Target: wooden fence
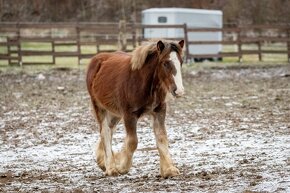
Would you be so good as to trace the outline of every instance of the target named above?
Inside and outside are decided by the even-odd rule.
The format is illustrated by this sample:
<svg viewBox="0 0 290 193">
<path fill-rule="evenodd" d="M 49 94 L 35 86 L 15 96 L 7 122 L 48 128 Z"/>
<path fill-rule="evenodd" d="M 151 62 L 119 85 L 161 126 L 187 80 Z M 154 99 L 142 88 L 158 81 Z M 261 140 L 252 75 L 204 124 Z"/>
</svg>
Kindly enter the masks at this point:
<svg viewBox="0 0 290 193">
<path fill-rule="evenodd" d="M 238 49 L 228 52 L 221 52 L 217 54 L 205 55 L 194 55 L 189 53 L 188 56 L 190 58 L 215 58 L 234 57 L 238 57 L 238 61 L 242 61 L 242 57 L 245 55 L 258 55 L 259 61 L 262 61 L 263 54 L 285 54 L 290 62 L 290 26 L 281 26 L 277 25 L 275 26 L 261 25 L 259 26 L 247 26 L 233 27 L 229 28 L 225 27 L 221 29 L 219 28 L 211 28 L 191 29 L 187 29 L 187 34 L 193 32 L 223 32 L 223 39 L 220 41 L 188 41 L 186 45 L 210 45 L 214 44 L 229 45 L 234 46 Z M 262 49 L 263 45 L 267 45 L 268 48 L 271 48 L 272 45 L 278 45 L 278 49 L 276 48 L 269 49 Z M 243 49 L 247 45 L 256 45 L 249 48 Z"/>
<path fill-rule="evenodd" d="M 185 55 L 187 59 L 198 58 L 215 58 L 236 57 L 238 61 L 242 61 L 243 56 L 248 55 L 257 55 L 261 62 L 263 59 L 263 54 L 284 54 L 290 60 L 290 26 L 248 26 L 215 28 L 189 28 L 185 25 L 144 25 L 121 22 L 119 23 L 0 23 L 0 60 L 4 60 L 10 65 L 47 64 L 55 64 L 57 57 L 76 57 L 79 62 L 83 59 L 93 57 L 97 52 L 118 50 L 130 51 L 145 40 L 144 33 L 144 29 L 157 28 L 170 28 L 183 30 L 183 35 L 179 38 L 172 38 L 176 40 L 185 39 L 186 44 Z M 221 45 L 232 46 L 233 49 L 214 54 L 201 54 L 197 55 L 190 52 L 190 45 Z M 196 33 L 198 32 L 221 32 L 223 36 L 222 41 L 193 41 L 188 39 L 190 33 Z M 51 58 L 50 62 L 34 61 L 24 61 L 25 57 L 38 57 L 40 56 L 47 56 Z M 95 52 L 84 52 L 86 46 L 91 46 L 95 47 Z M 278 49 L 264 49 L 264 45 L 278 45 Z M 247 45 L 255 45 L 248 48 Z M 61 49 L 67 47 L 72 49 Z"/>
<path fill-rule="evenodd" d="M 0 27 L 1 39 L 0 46 L 5 47 L 7 51 L 6 53 L 0 53 L 0 60 L 7 60 L 10 65 L 42 64 L 55 64 L 55 59 L 58 57 L 77 57 L 79 61 L 84 58 L 91 58 L 96 53 L 83 53 L 81 49 L 84 46 L 96 46 L 96 52 L 105 51 L 113 51 L 118 49 L 110 46 L 106 46 L 110 48 L 102 50 L 101 46 L 112 45 L 117 45 L 119 40 L 118 36 L 119 32 L 119 25 L 115 23 L 54 23 L 50 24 L 44 23 L 0 23 L 1 29 Z M 41 62 L 37 61 L 33 62 L 24 62 L 22 58 L 26 56 L 51 56 L 52 58 L 51 62 Z M 62 46 L 72 47 L 72 51 L 59 51 Z M 47 50 L 43 50 L 37 49 L 37 45 L 40 47 L 44 44 L 51 49 Z M 36 49 L 25 49 L 27 44 L 35 44 Z M 130 31 L 132 27 L 128 24 L 126 30 Z M 128 40 L 128 44 L 133 42 Z"/>
</svg>

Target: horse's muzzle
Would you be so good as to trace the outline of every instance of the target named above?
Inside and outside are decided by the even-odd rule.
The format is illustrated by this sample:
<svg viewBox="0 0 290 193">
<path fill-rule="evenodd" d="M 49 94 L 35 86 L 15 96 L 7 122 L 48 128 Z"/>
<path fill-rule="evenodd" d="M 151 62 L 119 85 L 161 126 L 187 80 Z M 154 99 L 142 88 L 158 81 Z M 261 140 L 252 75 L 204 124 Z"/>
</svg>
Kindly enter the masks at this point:
<svg viewBox="0 0 290 193">
<path fill-rule="evenodd" d="M 172 91 L 172 95 L 177 98 L 182 97 L 184 94 L 184 89 L 176 89 Z"/>
</svg>

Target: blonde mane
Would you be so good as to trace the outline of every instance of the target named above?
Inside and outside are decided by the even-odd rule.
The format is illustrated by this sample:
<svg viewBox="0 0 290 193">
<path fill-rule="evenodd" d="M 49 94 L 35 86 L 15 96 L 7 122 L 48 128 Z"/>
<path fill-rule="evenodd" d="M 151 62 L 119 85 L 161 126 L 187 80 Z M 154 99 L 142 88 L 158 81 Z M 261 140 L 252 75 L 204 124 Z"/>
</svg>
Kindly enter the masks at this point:
<svg viewBox="0 0 290 193">
<path fill-rule="evenodd" d="M 138 47 L 132 52 L 131 64 L 131 68 L 132 70 L 136 70 L 141 69 L 145 62 L 148 55 L 153 53 L 156 52 L 157 54 L 157 41 L 151 40 L 153 41 L 146 42 L 145 44 Z M 178 44 L 173 42 L 165 41 L 167 40 L 162 40 L 162 41 L 164 44 L 164 49 L 160 55 L 159 56 L 160 59 L 165 57 L 168 56 L 171 50 L 171 49 L 172 44 L 175 48 L 174 50 L 178 52 L 180 54 L 182 54 L 182 50 Z"/>
<path fill-rule="evenodd" d="M 157 50 L 155 42 L 148 42 L 144 45 L 139 46 L 132 52 L 131 65 L 132 70 L 136 70 L 141 68 L 145 62 L 148 55 L 148 54 L 153 52 Z"/>
</svg>

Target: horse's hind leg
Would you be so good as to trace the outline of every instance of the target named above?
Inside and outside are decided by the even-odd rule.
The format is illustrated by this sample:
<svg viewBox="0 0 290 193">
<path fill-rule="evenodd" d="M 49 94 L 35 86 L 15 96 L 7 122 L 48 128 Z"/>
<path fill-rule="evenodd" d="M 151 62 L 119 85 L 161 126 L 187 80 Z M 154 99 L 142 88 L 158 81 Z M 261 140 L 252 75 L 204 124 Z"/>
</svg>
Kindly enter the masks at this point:
<svg viewBox="0 0 290 193">
<path fill-rule="evenodd" d="M 100 133 L 101 137 L 98 144 L 96 151 L 97 165 L 104 171 L 105 171 L 106 175 L 112 176 L 113 175 L 118 175 L 118 172 L 115 167 L 115 163 L 113 154 L 112 149 L 112 141 L 113 127 L 117 124 L 120 119 L 109 115 L 107 111 L 103 109 L 98 107 L 97 105 L 93 103 L 93 105 L 96 115 L 96 117 L 99 123 L 100 129 Z"/>
<path fill-rule="evenodd" d="M 105 172 L 106 170 L 105 163 L 105 159 L 104 161 L 105 157 L 104 146 L 102 140 L 100 139 L 97 145 L 96 150 L 96 160 L 99 167 Z"/>
<path fill-rule="evenodd" d="M 105 150 L 104 143 L 102 139 L 103 138 L 101 138 L 98 143 L 96 150 L 96 158 L 98 166 L 104 171 L 106 171 L 105 160 Z M 118 123 L 120 120 L 120 118 L 116 117 L 112 117 L 110 121 L 109 122 L 109 126 L 111 130 L 111 138 L 112 138 L 115 127 Z"/>
<path fill-rule="evenodd" d="M 97 145 L 96 150 L 96 161 L 99 167 L 104 171 L 106 171 L 105 162 L 104 160 L 105 158 L 104 146 L 102 138 L 100 138 Z M 96 102 L 92 99 L 91 100 L 92 103 L 91 103 L 93 111 L 99 125 L 99 131 L 101 134 L 102 126 L 102 122 L 104 121 L 105 117 L 105 111 L 97 106 Z"/>
<path fill-rule="evenodd" d="M 179 171 L 173 164 L 168 148 L 168 142 L 166 130 L 165 126 L 165 122 L 166 106 L 165 106 L 157 113 L 153 113 L 153 124 L 154 132 L 156 139 L 157 147 L 159 152 L 160 158 L 160 168 L 161 176 L 165 178 L 174 176 L 179 175 Z"/>
<path fill-rule="evenodd" d="M 132 162 L 133 154 L 137 147 L 138 141 L 136 130 L 137 118 L 134 116 L 124 116 L 124 122 L 127 136 L 126 134 L 126 136 L 124 144 L 121 151 L 119 152 L 115 155 L 116 165 L 117 169 L 120 174 L 123 174 L 128 173 L 128 172 L 132 165 Z"/>
<path fill-rule="evenodd" d="M 104 158 L 106 170 L 106 175 L 113 176 L 115 176 L 119 174 L 118 170 L 116 169 L 115 158 L 112 149 L 112 141 L 113 129 L 110 128 L 110 125 L 114 117 L 107 112 L 106 113 L 105 119 L 102 123 L 101 135 L 101 139 L 103 143 L 104 151 L 105 153 Z"/>
</svg>

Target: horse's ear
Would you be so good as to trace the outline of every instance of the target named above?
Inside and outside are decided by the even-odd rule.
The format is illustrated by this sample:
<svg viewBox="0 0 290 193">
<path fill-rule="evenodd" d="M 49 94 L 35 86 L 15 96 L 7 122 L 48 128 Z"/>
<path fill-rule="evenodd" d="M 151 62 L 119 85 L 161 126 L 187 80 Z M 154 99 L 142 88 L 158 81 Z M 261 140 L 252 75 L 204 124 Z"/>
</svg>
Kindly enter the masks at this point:
<svg viewBox="0 0 290 193">
<path fill-rule="evenodd" d="M 162 52 L 165 47 L 164 43 L 160 40 L 157 42 L 157 48 L 160 53 Z"/>
<path fill-rule="evenodd" d="M 178 43 L 182 49 L 184 46 L 184 40 L 180 40 L 182 41 L 178 41 L 180 42 Z"/>
</svg>

